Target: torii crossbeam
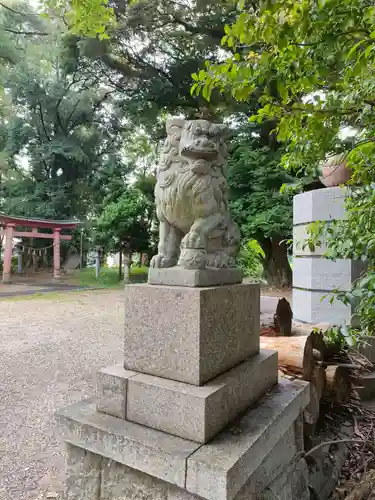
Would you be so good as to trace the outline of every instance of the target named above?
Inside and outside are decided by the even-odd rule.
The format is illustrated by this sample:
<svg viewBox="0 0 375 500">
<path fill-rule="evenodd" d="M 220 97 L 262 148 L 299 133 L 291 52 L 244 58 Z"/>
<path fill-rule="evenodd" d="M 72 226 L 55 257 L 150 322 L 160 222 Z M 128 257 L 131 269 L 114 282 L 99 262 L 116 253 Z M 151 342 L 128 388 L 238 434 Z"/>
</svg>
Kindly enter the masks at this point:
<svg viewBox="0 0 375 500">
<path fill-rule="evenodd" d="M 3 272 L 2 283 L 10 283 L 11 279 L 11 267 L 12 259 L 13 239 L 18 237 L 23 238 L 27 237 L 32 238 L 36 238 L 53 239 L 53 244 L 54 266 L 53 276 L 56 280 L 60 278 L 60 246 L 61 240 L 71 240 L 72 236 L 60 234 L 63 229 L 75 229 L 80 221 L 59 221 L 11 216 L 0 213 L 0 225 L 3 229 L 0 232 L 0 236 L 5 236 L 5 245 L 3 267 Z M 31 231 L 17 231 L 17 226 L 22 228 L 26 227 L 31 229 Z M 39 232 L 38 229 L 49 229 L 53 232 L 49 233 Z"/>
</svg>

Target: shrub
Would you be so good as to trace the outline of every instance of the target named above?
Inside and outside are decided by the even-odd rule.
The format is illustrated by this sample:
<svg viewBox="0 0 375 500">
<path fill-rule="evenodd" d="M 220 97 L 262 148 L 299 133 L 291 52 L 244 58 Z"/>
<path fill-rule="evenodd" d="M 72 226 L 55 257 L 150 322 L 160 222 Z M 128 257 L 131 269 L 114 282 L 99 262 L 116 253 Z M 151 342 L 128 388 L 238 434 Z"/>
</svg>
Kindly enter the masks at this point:
<svg viewBox="0 0 375 500">
<path fill-rule="evenodd" d="M 238 264 L 244 272 L 245 276 L 260 279 L 263 273 L 263 265 L 262 263 L 265 255 L 260 245 L 257 240 L 253 239 L 248 241 L 242 245 L 237 259 Z"/>
</svg>

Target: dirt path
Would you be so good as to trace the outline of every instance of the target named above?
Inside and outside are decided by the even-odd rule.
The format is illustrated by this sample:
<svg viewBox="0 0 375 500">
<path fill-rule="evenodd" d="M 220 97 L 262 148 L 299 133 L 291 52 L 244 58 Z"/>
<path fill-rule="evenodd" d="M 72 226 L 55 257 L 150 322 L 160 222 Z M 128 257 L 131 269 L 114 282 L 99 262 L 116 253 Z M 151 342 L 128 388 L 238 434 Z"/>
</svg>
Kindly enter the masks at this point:
<svg viewBox="0 0 375 500">
<path fill-rule="evenodd" d="M 56 428 L 54 413 L 56 409 L 94 394 L 97 369 L 123 361 L 123 310 L 121 290 L 54 294 L 51 298 L 6 300 L 0 301 L 0 500 L 23 500 L 47 498 L 47 492 L 62 492 L 64 465 L 63 447 Z M 277 301 L 276 297 L 263 297 L 262 302 L 263 316 L 272 318 Z"/>
<path fill-rule="evenodd" d="M 121 291 L 75 293 L 51 299 L 4 301 L 0 302 L 0 500 L 17 500 L 47 498 L 47 492 L 58 492 L 62 490 L 64 464 L 63 447 L 56 431 L 54 413 L 57 408 L 92 395 L 95 390 L 96 371 L 102 367 L 119 362 L 123 357 L 123 311 Z"/>
</svg>

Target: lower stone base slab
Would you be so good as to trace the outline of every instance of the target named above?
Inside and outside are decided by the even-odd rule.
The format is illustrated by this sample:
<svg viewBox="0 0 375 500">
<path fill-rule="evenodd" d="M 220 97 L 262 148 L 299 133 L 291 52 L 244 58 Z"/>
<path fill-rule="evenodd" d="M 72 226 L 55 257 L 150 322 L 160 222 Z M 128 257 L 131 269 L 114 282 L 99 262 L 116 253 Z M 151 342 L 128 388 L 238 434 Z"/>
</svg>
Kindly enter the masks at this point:
<svg viewBox="0 0 375 500">
<path fill-rule="evenodd" d="M 73 445 L 67 444 L 67 478 L 65 500 L 202 500 L 201 497 L 190 493 L 183 489 L 104 457 L 87 451 Z M 311 500 L 308 488 L 308 472 L 306 462 L 302 459 L 294 460 L 297 453 L 294 441 L 293 427 L 292 426 L 275 447 L 259 469 L 237 495 L 235 500 L 275 500 L 275 498 L 282 500 Z"/>
<path fill-rule="evenodd" d="M 239 496 L 247 486 L 251 490 L 257 482 L 252 477 L 267 460 L 275 460 L 278 456 L 273 450 L 299 418 L 300 413 L 309 401 L 309 384 L 299 381 L 283 380 L 251 409 L 233 423 L 231 427 L 221 433 L 207 445 L 202 445 L 130 422 L 97 412 L 95 401 L 86 401 L 72 405 L 60 411 L 57 415 L 65 441 L 69 444 L 118 463 L 159 480 L 175 485 L 178 489 L 174 497 L 165 492 L 160 496 L 123 495 L 119 500 L 150 498 L 164 500 L 196 500 L 196 496 L 209 500 L 245 500 L 248 496 Z M 94 497 L 68 495 L 67 499 L 84 500 Z M 97 498 L 108 500 L 117 497 L 108 495 Z M 280 449 L 287 449 L 284 443 Z"/>
<path fill-rule="evenodd" d="M 237 268 L 222 268 L 218 269 L 214 268 L 199 269 L 195 270 L 186 269 L 177 266 L 169 268 L 149 268 L 148 283 L 155 285 L 181 286 L 188 287 L 208 287 L 213 286 L 235 284 L 242 283 L 243 277 L 243 273 L 241 269 Z"/>
<path fill-rule="evenodd" d="M 158 377 L 138 373 L 126 370 L 120 365 L 101 370 L 98 374 L 98 394 L 101 399 L 98 404 L 99 411 L 175 435 L 189 440 L 205 443 L 209 441 L 240 413 L 251 405 L 278 382 L 277 352 L 263 350 L 256 355 L 208 383 L 199 387 Z"/>
</svg>

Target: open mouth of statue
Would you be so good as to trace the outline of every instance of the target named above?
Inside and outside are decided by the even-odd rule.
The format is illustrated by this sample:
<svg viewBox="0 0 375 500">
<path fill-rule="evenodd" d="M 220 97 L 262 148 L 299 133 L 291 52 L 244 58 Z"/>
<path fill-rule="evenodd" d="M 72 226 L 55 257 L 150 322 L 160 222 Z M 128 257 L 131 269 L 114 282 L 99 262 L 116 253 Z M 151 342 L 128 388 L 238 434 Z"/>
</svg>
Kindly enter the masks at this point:
<svg viewBox="0 0 375 500">
<path fill-rule="evenodd" d="M 182 149 L 182 153 L 184 156 L 191 157 L 197 157 L 207 159 L 211 159 L 216 157 L 217 155 L 217 149 L 212 147 L 206 146 L 201 146 L 197 147 L 187 146 L 189 147 L 185 147 Z"/>
</svg>

